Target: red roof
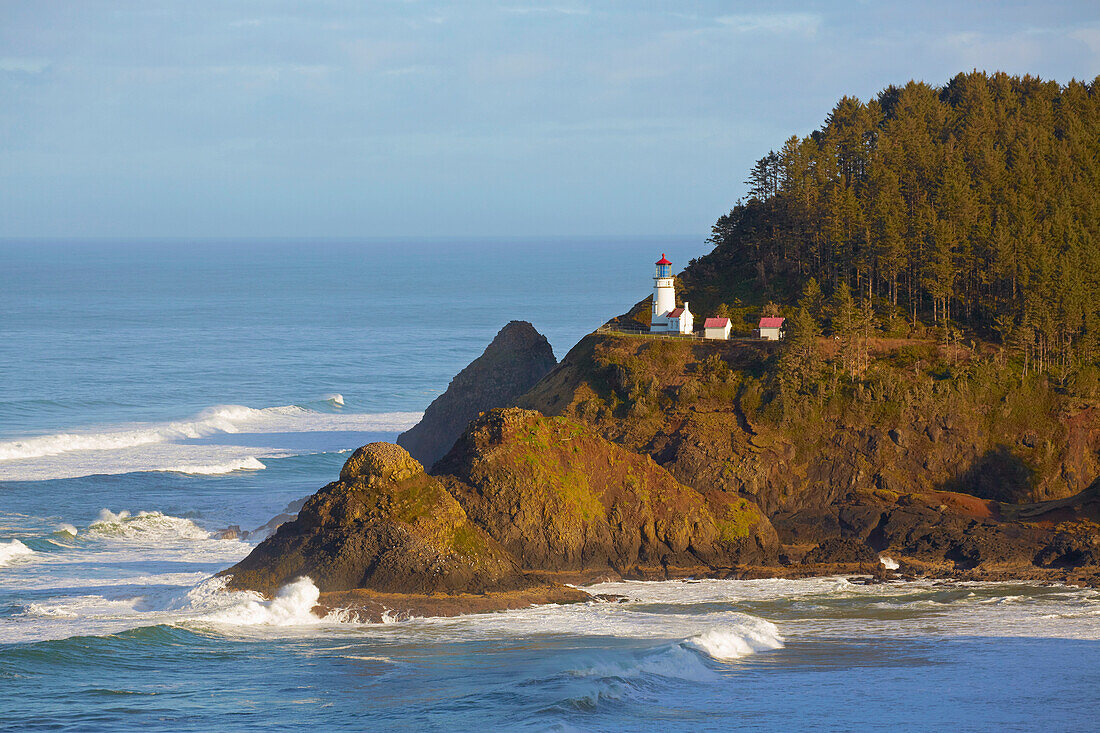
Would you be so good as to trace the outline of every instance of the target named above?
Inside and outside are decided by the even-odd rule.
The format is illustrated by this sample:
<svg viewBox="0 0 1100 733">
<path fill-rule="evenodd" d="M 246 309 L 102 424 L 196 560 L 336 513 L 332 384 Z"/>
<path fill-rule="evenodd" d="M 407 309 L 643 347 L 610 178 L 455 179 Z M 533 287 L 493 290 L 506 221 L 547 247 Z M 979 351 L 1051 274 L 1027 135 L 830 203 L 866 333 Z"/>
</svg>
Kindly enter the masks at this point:
<svg viewBox="0 0 1100 733">
<path fill-rule="evenodd" d="M 677 308 L 667 313 L 667 317 L 674 318 L 679 317 L 683 315 L 685 310 L 684 308 Z"/>
<path fill-rule="evenodd" d="M 781 328 L 786 318 L 778 317 L 765 317 L 760 319 L 759 324 L 759 328 Z"/>
<path fill-rule="evenodd" d="M 724 328 L 730 323 L 729 318 L 721 317 L 710 317 L 705 319 L 704 324 L 704 328 Z"/>
<path fill-rule="evenodd" d="M 662 253 L 662 258 L 654 264 L 659 265 L 670 265 L 672 264 L 666 257 L 664 253 Z"/>
</svg>

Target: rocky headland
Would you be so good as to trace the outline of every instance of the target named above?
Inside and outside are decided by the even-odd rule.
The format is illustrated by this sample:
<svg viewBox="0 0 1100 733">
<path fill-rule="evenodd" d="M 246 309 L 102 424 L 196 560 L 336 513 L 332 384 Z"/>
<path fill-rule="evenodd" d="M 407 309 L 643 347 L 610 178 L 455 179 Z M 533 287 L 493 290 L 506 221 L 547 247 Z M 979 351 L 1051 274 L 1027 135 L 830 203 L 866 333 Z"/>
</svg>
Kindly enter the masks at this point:
<svg viewBox="0 0 1100 733">
<path fill-rule="evenodd" d="M 226 574 L 231 587 L 269 594 L 300 576 L 310 576 L 321 592 L 321 607 L 349 609 L 364 620 L 417 615 L 450 615 L 593 599 L 568 584 L 620 579 L 805 577 L 856 573 L 877 580 L 922 577 L 992 580 L 1025 579 L 1093 585 L 1100 583 L 1100 481 L 1077 488 L 1097 470 L 1095 413 L 1044 385 L 1012 389 L 957 380 L 921 393 L 921 383 L 895 375 L 894 391 L 828 407 L 803 399 L 793 420 L 766 404 L 767 376 L 780 354 L 775 344 L 643 340 L 610 333 L 586 337 L 511 407 L 485 410 L 470 421 L 430 473 L 401 446 L 377 442 L 356 450 L 335 481 L 308 498 L 298 513 Z M 492 381 L 489 371 L 464 381 L 466 393 L 481 393 L 477 380 Z M 887 569 L 879 559 L 888 555 L 898 567 Z"/>
<path fill-rule="evenodd" d="M 547 341 L 527 323 L 511 322 L 399 441 L 412 455 L 370 445 L 344 472 L 232 571 L 236 586 L 268 591 L 296 574 L 310 574 L 326 593 L 437 596 L 436 611 L 460 609 L 464 593 L 570 593 L 558 583 L 602 578 L 761 577 L 842 573 L 1098 583 L 1100 566 L 1100 282 L 1096 272 L 1098 87 L 971 72 L 938 89 L 914 82 L 885 90 L 868 104 L 845 96 L 817 131 L 763 157 L 749 174 L 751 193 L 716 222 L 707 252 L 654 290 L 724 321 L 737 339 L 716 341 L 649 333 L 655 302 L 648 298 L 579 341 L 557 365 Z M 786 319 L 781 342 L 750 338 L 762 317 Z"/>
<path fill-rule="evenodd" d="M 825 551 L 841 539 L 862 544 L 870 553 L 889 555 L 916 572 L 972 578 L 984 575 L 1096 583 L 1100 532 L 1099 482 L 1100 416 L 1095 407 L 1043 380 L 1005 379 L 996 361 L 973 349 L 948 351 L 933 342 L 879 342 L 873 386 L 828 400 L 803 395 L 783 401 L 774 388 L 783 346 L 760 342 L 710 342 L 640 339 L 624 335 L 594 334 L 583 339 L 544 380 L 518 401 L 522 406 L 583 422 L 608 440 L 653 459 L 684 484 L 708 496 L 740 497 L 762 510 L 780 541 L 779 563 L 747 564 L 734 574 L 740 577 L 793 576 L 858 568 L 861 559 L 849 552 L 850 560 Z M 929 374 L 949 359 L 955 373 L 937 377 Z"/>
</svg>

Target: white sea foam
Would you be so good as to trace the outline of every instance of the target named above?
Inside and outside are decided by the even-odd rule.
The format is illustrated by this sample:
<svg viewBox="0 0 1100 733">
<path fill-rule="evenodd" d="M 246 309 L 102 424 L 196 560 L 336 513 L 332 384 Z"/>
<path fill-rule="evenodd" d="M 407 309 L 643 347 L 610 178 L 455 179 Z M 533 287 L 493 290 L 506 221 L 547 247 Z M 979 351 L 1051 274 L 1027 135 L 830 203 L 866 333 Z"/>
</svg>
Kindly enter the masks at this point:
<svg viewBox="0 0 1100 733">
<path fill-rule="evenodd" d="M 715 627 L 687 639 L 684 643 L 687 647 L 701 651 L 715 660 L 724 661 L 734 660 L 760 651 L 783 648 L 783 641 L 778 629 L 774 624 L 762 619 L 754 619 L 753 621 L 734 628 Z"/>
<path fill-rule="evenodd" d="M 206 540 L 212 535 L 188 519 L 166 515 L 160 512 L 139 511 L 135 516 L 125 509 L 116 514 L 108 509 L 102 509 L 97 520 L 88 527 L 86 534 L 93 537 L 125 539 L 156 540 Z"/>
<path fill-rule="evenodd" d="M 342 407 L 345 403 L 344 399 L 342 395 L 338 393 L 334 393 L 325 395 L 324 399 L 328 402 L 334 406 Z"/>
<path fill-rule="evenodd" d="M 193 419 L 155 424 L 139 424 L 119 427 L 104 431 L 75 431 L 0 442 L 0 460 L 43 457 L 74 451 L 111 450 L 181 439 L 198 438 L 219 432 L 236 433 L 245 424 L 262 421 L 265 417 L 300 408 L 269 408 L 270 412 L 241 406 L 230 405 L 208 408 Z"/>
<path fill-rule="evenodd" d="M 317 412 L 296 406 L 288 406 L 257 409 L 235 405 L 211 407 L 189 420 L 119 426 L 103 431 L 75 431 L 0 442 L 0 460 L 42 457 L 75 451 L 112 450 L 185 439 L 197 439 L 218 433 L 306 431 L 329 430 L 358 430 L 397 431 L 404 430 L 420 418 L 421 413 L 392 413 L 357 415 L 336 415 Z"/>
<path fill-rule="evenodd" d="M 55 534 L 67 535 L 75 538 L 78 534 L 78 529 L 74 525 L 67 523 L 62 523 L 58 528 Z"/>
<path fill-rule="evenodd" d="M 262 470 L 267 467 L 254 456 L 248 456 L 221 463 L 199 465 L 185 465 L 154 469 L 159 472 L 171 472 L 195 475 L 219 475 L 231 473 L 240 470 Z"/>
<path fill-rule="evenodd" d="M 24 610 L 24 615 L 54 618 L 97 620 L 115 619 L 121 616 L 131 616 L 136 613 L 135 606 L 140 599 L 134 597 L 119 599 L 108 599 L 98 595 L 86 595 L 70 597 L 46 602 L 29 603 Z"/>
<path fill-rule="evenodd" d="M 352 433 L 398 433 L 417 423 L 422 413 L 398 412 L 373 414 L 320 412 L 296 406 L 273 407 L 260 409 L 233 405 L 208 408 L 191 419 L 158 423 L 135 423 L 69 431 L 0 442 L 0 480 L 47 480 L 99 474 L 118 474 L 142 471 L 167 471 L 212 475 L 240 470 L 263 470 L 262 459 L 351 449 L 359 446 Z"/>
<path fill-rule="evenodd" d="M 898 570 L 900 566 L 898 562 L 892 558 L 884 555 L 879 558 L 880 562 L 885 569 L 890 570 Z"/>
<path fill-rule="evenodd" d="M 27 559 L 36 553 L 16 538 L 6 543 L 0 541 L 0 567 L 11 565 L 18 561 Z"/>
<path fill-rule="evenodd" d="M 312 626 L 322 624 L 341 623 L 346 621 L 346 616 L 338 612 L 322 617 L 313 612 L 321 593 L 309 577 L 302 577 L 283 586 L 271 600 L 265 600 L 257 594 L 246 592 L 234 592 L 231 597 L 236 600 L 233 604 L 197 617 L 195 621 L 232 626 Z M 189 594 L 192 606 L 200 608 L 210 603 L 212 598 L 222 601 L 226 579 L 220 578 Z"/>
</svg>

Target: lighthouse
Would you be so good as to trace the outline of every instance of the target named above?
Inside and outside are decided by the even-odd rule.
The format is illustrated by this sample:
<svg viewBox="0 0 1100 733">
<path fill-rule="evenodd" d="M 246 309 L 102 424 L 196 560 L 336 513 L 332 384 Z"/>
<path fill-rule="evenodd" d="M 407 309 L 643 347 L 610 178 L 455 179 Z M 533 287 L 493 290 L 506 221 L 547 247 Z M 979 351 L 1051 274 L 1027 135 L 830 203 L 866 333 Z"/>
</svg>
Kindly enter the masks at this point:
<svg viewBox="0 0 1100 733">
<path fill-rule="evenodd" d="M 687 301 L 681 309 L 676 307 L 674 280 L 671 269 L 671 263 L 663 253 L 661 259 L 656 262 L 656 272 L 654 278 L 654 292 L 652 297 L 651 332 L 689 334 L 693 333 L 693 316 L 689 311 Z"/>
<path fill-rule="evenodd" d="M 670 262 L 663 253 L 661 259 L 656 262 L 656 272 L 654 278 L 654 290 L 652 300 L 651 331 L 667 331 L 669 326 L 668 314 L 676 309 L 675 288 Z"/>
</svg>

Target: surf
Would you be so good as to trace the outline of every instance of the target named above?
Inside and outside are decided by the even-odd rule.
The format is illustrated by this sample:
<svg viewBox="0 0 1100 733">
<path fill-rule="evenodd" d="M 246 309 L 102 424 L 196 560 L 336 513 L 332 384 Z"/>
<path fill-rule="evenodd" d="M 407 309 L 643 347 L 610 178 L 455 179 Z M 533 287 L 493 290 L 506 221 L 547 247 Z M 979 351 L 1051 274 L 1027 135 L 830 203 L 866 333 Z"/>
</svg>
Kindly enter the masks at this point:
<svg viewBox="0 0 1100 733">
<path fill-rule="evenodd" d="M 21 560 L 26 560 L 35 554 L 34 550 L 28 547 L 18 539 L 14 539 L 7 542 L 0 542 L 0 567 L 11 565 Z"/>
<path fill-rule="evenodd" d="M 191 418 L 157 423 L 133 423 L 71 430 L 52 434 L 0 441 L 0 480 L 27 481 L 61 479 L 100 474 L 113 475 L 151 471 L 216 476 L 244 470 L 265 470 L 265 459 L 353 449 L 370 438 L 392 437 L 415 424 L 422 414 L 418 412 L 360 413 L 324 412 L 296 405 L 256 408 L 237 405 L 220 405 L 207 408 Z"/>
</svg>

